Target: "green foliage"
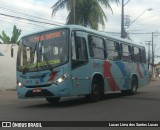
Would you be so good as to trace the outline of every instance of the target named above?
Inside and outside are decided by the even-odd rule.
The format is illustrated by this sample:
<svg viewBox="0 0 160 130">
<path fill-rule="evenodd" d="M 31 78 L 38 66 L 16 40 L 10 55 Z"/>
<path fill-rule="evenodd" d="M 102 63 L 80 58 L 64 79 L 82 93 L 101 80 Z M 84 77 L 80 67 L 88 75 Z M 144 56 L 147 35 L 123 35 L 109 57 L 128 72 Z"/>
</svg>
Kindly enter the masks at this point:
<svg viewBox="0 0 160 130">
<path fill-rule="evenodd" d="M 19 38 L 21 34 L 21 30 L 20 30 L 16 28 L 18 27 L 14 26 L 11 39 L 11 43 L 19 43 L 18 38 Z"/>
<path fill-rule="evenodd" d="M 67 18 L 67 23 L 65 24 L 75 24 L 84 26 L 92 28 L 98 30 L 99 23 L 100 25 L 101 23 L 102 27 L 105 27 L 105 19 L 107 22 L 107 17 L 101 6 L 101 5 L 108 9 L 110 9 L 113 13 L 112 9 L 110 5 L 111 2 L 114 2 L 118 4 L 119 0 L 58 0 L 52 7 L 52 16 L 59 10 L 64 8 L 66 7 L 69 12 L 69 14 Z"/>
<path fill-rule="evenodd" d="M 10 43 L 15 44 L 19 44 L 19 41 L 18 40 L 21 34 L 21 30 L 20 29 L 16 29 L 18 28 L 14 25 L 11 39 L 8 35 L 7 37 L 7 34 L 3 31 L 2 30 L 2 35 L 0 35 L 0 39 L 1 39 L 3 43 L 8 43 L 9 44 Z"/>
<path fill-rule="evenodd" d="M 2 30 L 2 35 L 0 35 L 0 39 L 1 39 L 3 43 L 10 43 L 10 39 L 8 35 L 7 37 L 7 34 L 3 31 Z"/>
</svg>

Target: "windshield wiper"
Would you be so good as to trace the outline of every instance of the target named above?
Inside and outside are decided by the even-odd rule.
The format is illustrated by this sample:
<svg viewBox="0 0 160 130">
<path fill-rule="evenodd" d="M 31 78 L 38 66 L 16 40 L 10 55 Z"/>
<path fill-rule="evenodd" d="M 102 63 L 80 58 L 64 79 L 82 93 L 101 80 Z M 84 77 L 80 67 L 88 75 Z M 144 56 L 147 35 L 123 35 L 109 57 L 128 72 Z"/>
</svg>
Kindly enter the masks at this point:
<svg viewBox="0 0 160 130">
<path fill-rule="evenodd" d="M 51 65 L 48 61 L 48 59 L 46 55 L 47 54 L 42 54 L 44 58 L 44 62 L 45 62 L 48 68 L 52 73 L 53 69 Z"/>
<path fill-rule="evenodd" d="M 44 60 L 43 60 L 46 64 L 48 68 L 52 73 L 53 69 L 51 65 L 48 61 L 48 59 L 45 53 L 43 52 L 42 51 L 43 42 L 42 41 L 42 45 L 40 49 L 41 49 L 41 55 L 43 56 Z"/>
</svg>

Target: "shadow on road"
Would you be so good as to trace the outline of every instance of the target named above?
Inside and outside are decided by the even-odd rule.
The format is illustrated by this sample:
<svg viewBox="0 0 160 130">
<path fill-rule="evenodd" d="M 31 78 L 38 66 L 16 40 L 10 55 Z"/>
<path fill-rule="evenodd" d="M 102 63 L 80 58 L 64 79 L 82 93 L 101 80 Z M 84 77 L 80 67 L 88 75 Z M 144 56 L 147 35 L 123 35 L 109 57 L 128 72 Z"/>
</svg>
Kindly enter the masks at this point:
<svg viewBox="0 0 160 130">
<path fill-rule="evenodd" d="M 56 108 L 57 106 L 57 108 L 64 107 L 70 107 L 80 105 L 86 105 L 92 103 L 98 103 L 96 102 L 91 102 L 85 101 L 87 100 L 83 97 L 77 97 L 73 98 L 65 98 L 61 100 L 60 101 L 60 102 L 53 104 L 49 104 L 46 100 L 46 103 L 42 104 L 38 104 L 30 106 L 26 106 L 32 108 L 36 107 L 34 108 L 41 107 L 52 107 Z M 109 94 L 105 94 L 101 100 L 99 102 L 103 101 L 108 100 L 119 98 L 125 97 L 126 95 L 119 93 L 113 93 Z"/>
<path fill-rule="evenodd" d="M 46 101 L 47 102 L 43 102 L 40 104 L 35 104 L 28 106 L 25 107 L 32 108 L 38 108 L 36 107 L 41 108 L 41 107 L 44 108 L 42 107 L 53 108 L 69 107 L 71 107 L 81 105 L 85 105 L 93 103 L 98 103 L 96 102 L 87 102 L 85 98 L 83 97 L 73 97 L 75 98 L 71 97 L 73 98 L 62 98 L 62 100 L 60 100 L 60 102 L 54 104 L 50 104 Z M 109 101 L 115 99 L 131 100 L 138 100 L 153 101 L 160 101 L 160 98 L 156 98 L 152 97 L 152 98 L 141 96 L 144 94 L 146 94 L 146 92 L 141 92 L 137 93 L 137 95 L 133 95 L 118 93 L 113 93 L 105 94 L 103 98 L 99 102 L 103 101 L 107 101 L 107 100 Z"/>
<path fill-rule="evenodd" d="M 129 96 L 122 99 L 136 100 L 150 101 L 158 101 L 159 103 L 160 99 L 160 98 L 156 98 L 152 97 L 153 98 L 141 97 L 135 97 Z"/>
</svg>

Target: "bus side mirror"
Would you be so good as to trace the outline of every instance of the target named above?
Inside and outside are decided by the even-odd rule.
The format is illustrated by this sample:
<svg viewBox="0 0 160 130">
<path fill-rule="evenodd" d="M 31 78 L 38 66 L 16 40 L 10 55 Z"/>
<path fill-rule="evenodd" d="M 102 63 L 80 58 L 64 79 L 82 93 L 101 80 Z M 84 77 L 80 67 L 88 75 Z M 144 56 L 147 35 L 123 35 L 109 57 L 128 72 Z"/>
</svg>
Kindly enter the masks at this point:
<svg viewBox="0 0 160 130">
<path fill-rule="evenodd" d="M 14 55 L 14 50 L 15 49 L 11 48 L 11 55 L 12 59 Z"/>
</svg>

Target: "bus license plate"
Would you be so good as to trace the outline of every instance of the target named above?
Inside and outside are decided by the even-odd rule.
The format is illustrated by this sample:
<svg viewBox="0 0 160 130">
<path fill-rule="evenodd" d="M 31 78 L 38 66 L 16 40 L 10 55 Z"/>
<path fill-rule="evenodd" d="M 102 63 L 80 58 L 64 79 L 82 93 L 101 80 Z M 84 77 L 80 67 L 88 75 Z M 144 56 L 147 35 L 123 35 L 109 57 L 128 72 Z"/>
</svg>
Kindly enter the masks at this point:
<svg viewBox="0 0 160 130">
<path fill-rule="evenodd" d="M 35 88 L 37 89 L 33 89 L 33 93 L 39 93 L 43 90 L 40 88 Z"/>
</svg>

